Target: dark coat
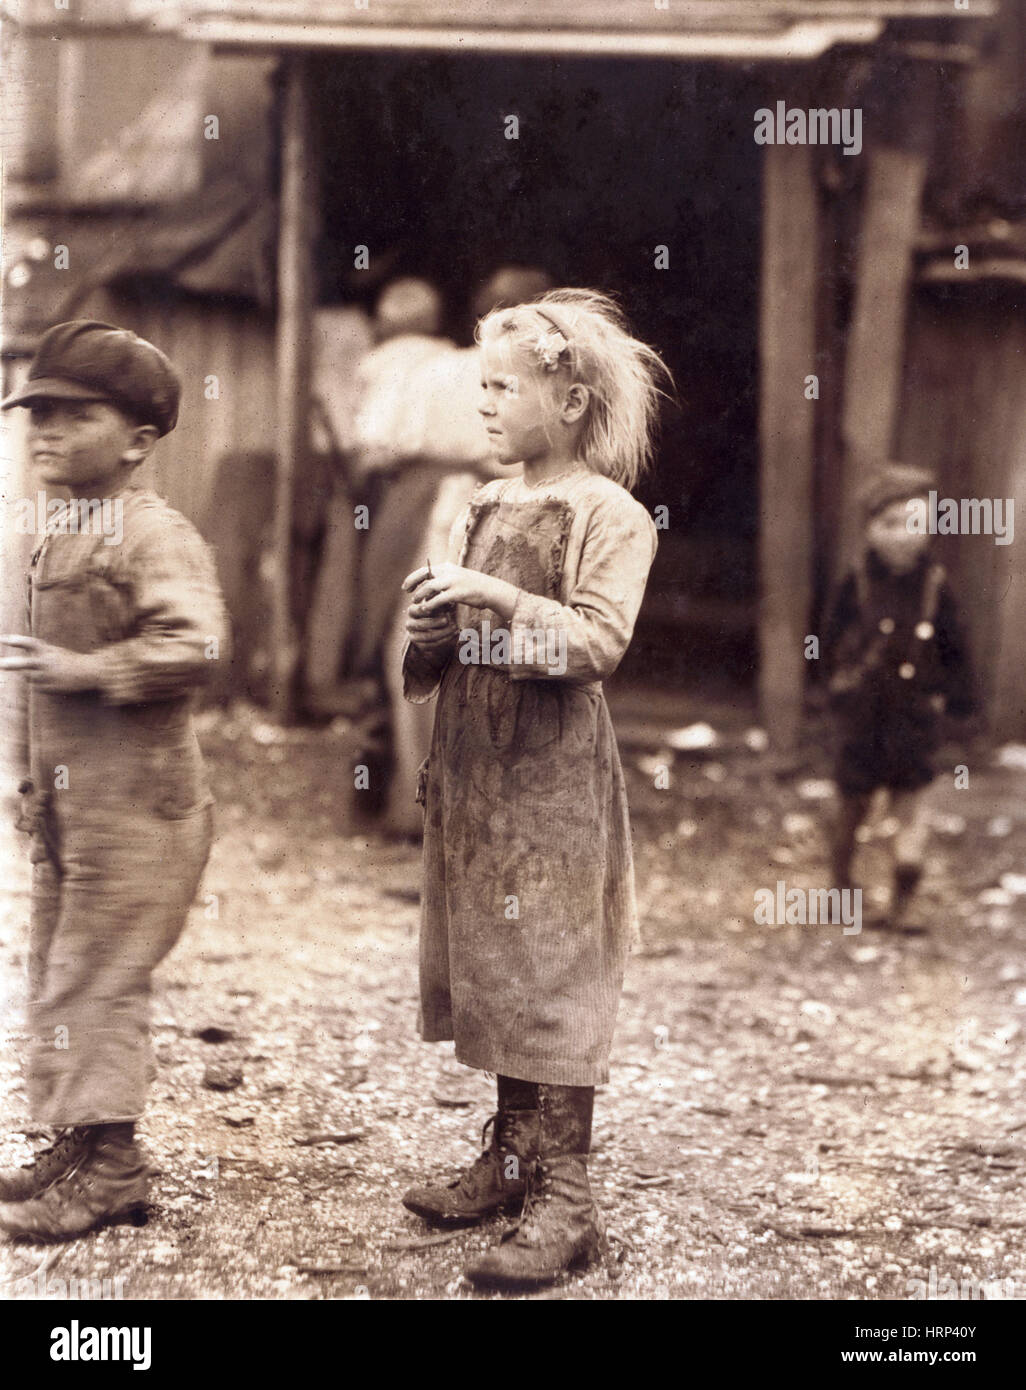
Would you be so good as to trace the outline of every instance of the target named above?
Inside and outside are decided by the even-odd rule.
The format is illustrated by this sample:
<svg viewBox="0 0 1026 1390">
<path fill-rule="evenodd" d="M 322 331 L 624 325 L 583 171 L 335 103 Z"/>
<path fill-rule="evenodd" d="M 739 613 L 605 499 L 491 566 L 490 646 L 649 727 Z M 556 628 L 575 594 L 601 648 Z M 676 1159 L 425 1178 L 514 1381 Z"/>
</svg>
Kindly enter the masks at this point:
<svg viewBox="0 0 1026 1390">
<path fill-rule="evenodd" d="M 880 786 L 909 791 L 925 785 L 933 779 L 932 758 L 940 738 L 942 714 L 967 718 L 976 707 L 971 662 L 959 621 L 956 601 L 943 569 L 926 558 L 908 575 L 895 574 L 870 550 L 863 567 L 850 571 L 841 583 L 829 618 L 824 643 L 831 704 L 837 720 L 839 747 L 836 777 L 842 793 L 867 793 Z"/>
</svg>

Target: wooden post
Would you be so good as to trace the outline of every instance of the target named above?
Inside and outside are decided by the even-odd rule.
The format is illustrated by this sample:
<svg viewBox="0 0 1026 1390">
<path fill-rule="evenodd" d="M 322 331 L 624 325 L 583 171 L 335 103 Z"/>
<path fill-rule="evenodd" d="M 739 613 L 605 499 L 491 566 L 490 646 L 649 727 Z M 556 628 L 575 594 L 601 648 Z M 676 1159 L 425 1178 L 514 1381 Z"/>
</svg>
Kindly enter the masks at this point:
<svg viewBox="0 0 1026 1390">
<path fill-rule="evenodd" d="M 1011 499 L 1017 543 L 993 547 L 994 590 L 991 605 L 995 612 L 991 630 L 994 651 L 989 706 L 989 729 L 998 740 L 1023 741 L 1026 737 L 1026 696 L 1023 689 L 1022 633 L 1026 630 L 1026 557 L 1018 537 L 1026 531 L 1026 389 L 1022 383 L 1021 357 L 1026 348 L 1026 329 L 1018 317 L 1013 321 L 1003 321 L 1004 342 L 999 351 L 995 384 L 1011 407 L 1005 409 L 1001 432 L 994 435 L 994 457 L 999 461 L 1004 454 L 1004 468 L 995 465 L 990 473 L 992 493 Z"/>
<path fill-rule="evenodd" d="M 761 716 L 774 752 L 787 756 L 796 749 L 801 728 L 806 670 L 804 645 L 811 604 L 813 568 L 813 488 L 815 401 L 805 398 L 805 379 L 816 372 L 815 351 L 817 232 L 817 198 L 812 150 L 807 146 L 767 145 L 764 150 L 760 346 L 760 655 L 759 688 Z"/>
<path fill-rule="evenodd" d="M 301 53 L 285 57 L 282 110 L 278 264 L 278 308 L 276 354 L 278 422 L 274 528 L 274 568 L 272 638 L 272 708 L 277 719 L 285 723 L 292 717 L 299 649 L 291 608 L 293 510 L 295 482 L 306 462 L 309 444 L 309 392 L 314 282 L 312 247 L 318 184 L 311 150 L 307 58 Z"/>
<path fill-rule="evenodd" d="M 858 530 L 856 495 L 869 470 L 891 458 L 904 366 L 905 334 L 914 247 L 919 227 L 921 198 L 928 162 L 926 134 L 933 91 L 932 74 L 926 71 L 906 77 L 906 85 L 887 110 L 890 132 L 888 144 L 870 143 L 867 153 L 868 171 L 856 268 L 856 291 L 846 357 L 842 434 L 844 457 L 841 545 L 838 549 L 838 570 L 851 560 Z"/>
<path fill-rule="evenodd" d="M 40 536 L 17 526 L 17 505 L 24 500 L 31 501 L 35 513 L 37 492 L 44 488 L 29 472 L 26 432 L 28 412 L 18 409 L 0 415 L 0 633 L 27 633 L 26 576 L 30 555 Z M 0 806 L 27 773 L 27 679 L 19 673 L 0 671 Z M 2 815 L 0 827 L 0 873 L 4 873 L 3 883 L 19 882 L 18 875 L 8 866 L 21 860 L 23 853 L 9 816 Z M 0 383 L 5 396 L 24 383 L 28 364 L 24 359 L 16 363 L 5 362 L 0 369 Z M 3 858 L 7 852 L 15 852 L 15 861 Z M 12 650 L 5 649 L 3 655 L 13 655 Z"/>
</svg>

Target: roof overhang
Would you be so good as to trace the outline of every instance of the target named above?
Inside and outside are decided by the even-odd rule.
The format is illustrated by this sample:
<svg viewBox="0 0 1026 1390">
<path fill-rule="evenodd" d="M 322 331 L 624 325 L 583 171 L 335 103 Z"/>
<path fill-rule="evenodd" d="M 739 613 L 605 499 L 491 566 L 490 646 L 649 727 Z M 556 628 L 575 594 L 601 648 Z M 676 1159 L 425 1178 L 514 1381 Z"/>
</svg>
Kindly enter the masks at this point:
<svg viewBox="0 0 1026 1390">
<path fill-rule="evenodd" d="M 771 30 L 720 30 L 703 28 L 671 30 L 571 28 L 481 27 L 465 25 L 302 24 L 195 15 L 177 26 L 180 36 L 215 45 L 317 49 L 410 49 L 461 52 L 607 57 L 638 57 L 793 62 L 814 60 L 838 44 L 866 45 L 878 39 L 884 26 L 881 19 L 802 21 Z"/>
<path fill-rule="evenodd" d="M 995 15 L 998 0 L 973 0 L 971 13 L 953 8 L 952 0 L 668 0 L 664 9 L 653 0 L 579 0 L 571 7 L 556 7 L 548 0 L 371 0 L 361 9 L 351 0 L 78 0 L 74 14 L 53 8 L 52 0 L 12 0 L 12 8 L 23 28 L 71 33 L 104 30 L 162 33 L 217 46 L 253 49 L 412 49 L 459 52 L 790 62 L 810 62 L 837 45 L 866 45 L 877 41 L 889 21 L 981 20 Z"/>
</svg>

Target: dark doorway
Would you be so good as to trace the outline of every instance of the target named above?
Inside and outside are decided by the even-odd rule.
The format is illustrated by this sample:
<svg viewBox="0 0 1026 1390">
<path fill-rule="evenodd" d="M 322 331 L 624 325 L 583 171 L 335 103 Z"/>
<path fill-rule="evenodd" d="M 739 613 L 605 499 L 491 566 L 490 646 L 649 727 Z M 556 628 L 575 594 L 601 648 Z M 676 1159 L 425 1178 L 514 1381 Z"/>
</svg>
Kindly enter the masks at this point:
<svg viewBox="0 0 1026 1390">
<path fill-rule="evenodd" d="M 671 685 L 722 676 L 748 685 L 754 672 L 755 563 L 758 508 L 757 356 L 760 190 L 751 114 L 759 105 L 756 75 L 738 68 L 644 60 L 583 60 L 403 53 L 336 55 L 315 60 L 313 78 L 323 166 L 323 230 L 319 258 L 321 302 L 373 298 L 382 281 L 397 273 L 426 275 L 446 293 L 452 336 L 468 343 L 472 328 L 469 303 L 475 287 L 500 263 L 542 265 L 561 283 L 594 286 L 620 295 L 637 333 L 659 348 L 675 376 L 681 406 L 666 408 L 657 464 L 638 494 L 647 506 L 668 508 L 668 522 L 626 672 Z M 353 271 L 353 247 L 370 248 L 371 272 Z M 518 139 L 506 139 L 507 117 L 517 116 Z M 656 268 L 659 246 L 667 247 L 669 268 Z"/>
</svg>

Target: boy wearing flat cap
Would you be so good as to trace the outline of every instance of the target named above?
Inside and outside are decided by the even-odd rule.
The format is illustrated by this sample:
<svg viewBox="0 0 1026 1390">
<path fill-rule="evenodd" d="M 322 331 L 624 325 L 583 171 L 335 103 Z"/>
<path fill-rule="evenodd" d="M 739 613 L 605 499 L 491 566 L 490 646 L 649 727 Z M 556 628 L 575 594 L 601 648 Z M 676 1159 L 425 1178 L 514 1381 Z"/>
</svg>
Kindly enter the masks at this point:
<svg viewBox="0 0 1026 1390">
<path fill-rule="evenodd" d="M 30 934 L 27 1081 L 32 1118 L 58 1133 L 30 1167 L 0 1172 L 0 1228 L 17 1237 L 64 1240 L 133 1214 L 146 1203 L 149 1167 L 134 1138 L 151 1070 L 148 1005 L 152 972 L 183 931 L 211 845 L 211 800 L 190 712 L 193 693 L 225 651 L 225 617 L 211 556 L 193 525 L 156 495 L 134 484 L 133 475 L 159 439 L 175 427 L 180 389 L 175 370 L 158 348 L 124 330 L 90 320 L 58 325 L 44 335 L 24 386 L 1 404 L 30 410 L 29 448 L 42 482 L 69 494 L 65 507 L 52 516 L 29 564 L 28 636 L 8 636 L 0 668 L 27 677 L 28 752 L 19 827 L 29 832 L 33 874 Z M 118 511 L 118 541 L 88 525 L 86 502 Z"/>
<path fill-rule="evenodd" d="M 859 557 L 840 585 L 827 629 L 825 651 L 831 705 L 836 715 L 839 747 L 835 775 L 840 801 L 832 842 L 833 883 L 840 888 L 849 887 L 856 834 L 877 788 L 888 789 L 891 815 L 898 821 L 889 926 L 911 928 L 905 916 L 920 879 L 928 831 L 922 791 L 934 778 L 932 759 L 939 742 L 943 714 L 967 718 L 975 709 L 971 664 L 960 628 L 956 602 L 943 567 L 930 558 L 928 534 L 910 527 L 913 499 L 925 499 L 937 483 L 926 469 L 892 462 L 875 472 L 861 494 L 862 537 Z"/>
</svg>

